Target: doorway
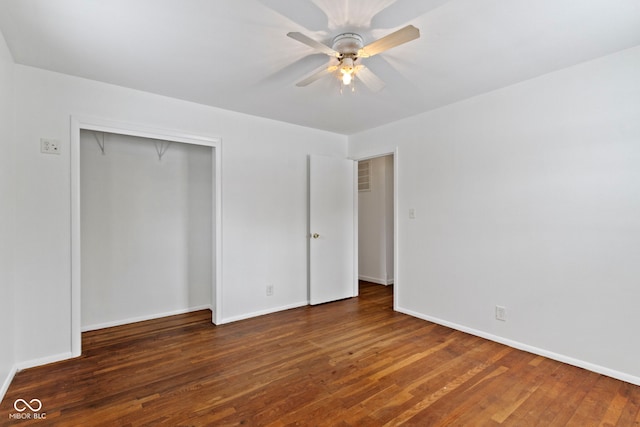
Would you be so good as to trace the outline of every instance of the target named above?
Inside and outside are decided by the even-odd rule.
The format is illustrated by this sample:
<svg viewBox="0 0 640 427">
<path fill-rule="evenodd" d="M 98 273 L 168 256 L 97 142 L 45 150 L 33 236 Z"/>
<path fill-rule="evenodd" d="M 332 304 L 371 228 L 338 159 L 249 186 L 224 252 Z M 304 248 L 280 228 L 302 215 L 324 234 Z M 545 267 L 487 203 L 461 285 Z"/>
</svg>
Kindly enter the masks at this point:
<svg viewBox="0 0 640 427">
<path fill-rule="evenodd" d="M 71 238 L 72 246 L 71 285 L 72 290 L 71 339 L 73 357 L 81 355 L 81 335 L 83 326 L 107 326 L 128 320 L 157 317 L 152 314 L 174 314 L 177 310 L 168 303 L 176 295 L 166 295 L 158 299 L 158 293 L 176 293 L 168 287 L 140 290 L 138 304 L 157 304 L 148 311 L 137 316 L 126 309 L 127 288 L 121 289 L 115 298 L 115 304 L 107 304 L 115 312 L 102 313 L 103 317 L 83 318 L 82 308 L 101 297 L 99 287 L 87 288 L 87 299 L 82 296 L 82 284 L 85 274 L 93 274 L 92 280 L 100 275 L 100 268 L 113 267 L 108 257 L 120 257 L 120 268 L 127 263 L 141 263 L 130 253 L 135 253 L 143 259 L 141 264 L 150 263 L 155 255 L 160 263 L 167 254 L 153 253 L 156 248 L 146 245 L 149 254 L 141 250 L 120 254 L 111 241 L 105 250 L 99 249 L 100 239 L 112 239 L 115 235 L 126 236 L 128 226 L 130 235 L 170 240 L 165 250 L 173 245 L 182 246 L 181 254 L 168 254 L 168 259 L 174 256 L 182 258 L 178 266 L 173 266 L 174 277 L 185 276 L 197 277 L 201 283 L 194 289 L 181 289 L 183 304 L 196 306 L 203 301 L 212 310 L 212 323 L 219 323 L 221 311 L 219 296 L 222 285 L 221 280 L 221 164 L 220 139 L 190 135 L 179 132 L 153 129 L 91 118 L 73 117 L 71 129 L 71 193 L 72 205 Z M 121 197 L 125 198 L 124 203 L 135 205 L 128 215 L 135 217 L 134 225 L 118 219 L 110 225 L 120 229 L 116 232 L 102 229 L 95 236 L 83 235 L 89 231 L 83 227 L 83 210 L 91 206 L 94 210 L 93 224 L 99 224 L 109 210 L 116 210 L 114 201 Z M 83 158 L 80 145 L 107 154 L 112 149 L 112 157 L 105 165 L 119 155 L 133 163 L 123 166 L 100 166 L 101 172 L 93 175 L 82 174 Z M 201 210 L 203 201 L 210 204 L 206 214 L 188 215 L 177 222 L 162 216 L 173 209 L 159 193 L 152 197 L 135 191 L 146 180 L 145 189 L 167 194 L 171 193 L 186 204 L 176 209 Z M 151 176 L 151 166 L 135 165 L 135 157 L 129 154 L 151 147 L 155 148 L 146 151 L 154 162 L 177 163 L 173 165 L 174 174 L 182 174 L 182 189 L 175 189 L 174 177 Z M 100 188 L 80 180 L 108 180 L 110 184 L 118 186 L 107 199 L 92 198 L 95 194 L 83 192 L 81 183 L 92 189 Z M 194 266 L 185 254 L 197 251 L 199 245 L 210 245 L 209 260 L 201 259 Z M 206 241 L 188 230 L 187 224 L 194 221 L 200 225 Z M 203 182 L 202 177 L 189 176 L 194 170 L 204 171 L 208 162 L 208 182 Z M 83 272 L 83 244 L 93 247 L 94 252 L 84 260 L 87 272 Z M 132 213 L 143 205 L 162 205 L 155 211 Z M 124 237 L 125 245 L 139 246 L 144 238 Z M 198 195 L 189 200 L 189 192 L 194 190 L 189 181 L 199 183 Z M 123 180 L 112 176 L 127 169 L 131 175 Z M 144 271 L 136 266 L 124 269 L 127 273 Z M 116 140 L 127 141 L 126 147 L 112 143 Z M 170 145 L 174 145 L 174 158 L 168 161 L 171 151 Z M 148 182 L 154 179 L 166 182 L 152 182 Z M 114 139 L 109 146 L 108 138 Z M 162 226 L 168 227 L 163 234 Z"/>
<path fill-rule="evenodd" d="M 396 261 L 395 245 L 396 185 L 395 156 L 393 152 L 358 160 L 358 275 L 360 281 L 386 286 L 395 285 Z"/>
</svg>

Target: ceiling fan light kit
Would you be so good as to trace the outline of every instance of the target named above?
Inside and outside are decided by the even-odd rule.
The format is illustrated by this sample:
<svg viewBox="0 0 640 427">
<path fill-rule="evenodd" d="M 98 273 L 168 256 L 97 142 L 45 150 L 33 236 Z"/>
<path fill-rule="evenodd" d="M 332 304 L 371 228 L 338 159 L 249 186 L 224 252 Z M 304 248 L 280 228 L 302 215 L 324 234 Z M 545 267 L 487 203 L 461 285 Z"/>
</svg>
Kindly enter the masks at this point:
<svg viewBox="0 0 640 427">
<path fill-rule="evenodd" d="M 361 63 L 361 59 L 370 57 L 420 37 L 419 30 L 411 24 L 365 46 L 363 37 L 358 34 L 351 32 L 342 33 L 333 38 L 331 47 L 310 38 L 300 32 L 289 32 L 287 36 L 331 57 L 330 63 L 321 70 L 295 84 L 300 87 L 304 87 L 324 77 L 334 74 L 341 80 L 343 86 L 350 86 L 357 75 L 360 81 L 371 90 L 375 92 L 381 90 L 384 86 L 384 82 Z M 334 59 L 338 60 L 337 65 Z"/>
<path fill-rule="evenodd" d="M 357 55 L 364 45 L 364 40 L 360 35 L 353 33 L 344 33 L 335 37 L 332 42 L 332 46 L 333 50 L 341 54 L 341 58 L 339 68 L 341 75 L 342 84 L 346 86 L 350 85 L 352 80 L 355 69 L 355 62 L 357 59 Z"/>
</svg>

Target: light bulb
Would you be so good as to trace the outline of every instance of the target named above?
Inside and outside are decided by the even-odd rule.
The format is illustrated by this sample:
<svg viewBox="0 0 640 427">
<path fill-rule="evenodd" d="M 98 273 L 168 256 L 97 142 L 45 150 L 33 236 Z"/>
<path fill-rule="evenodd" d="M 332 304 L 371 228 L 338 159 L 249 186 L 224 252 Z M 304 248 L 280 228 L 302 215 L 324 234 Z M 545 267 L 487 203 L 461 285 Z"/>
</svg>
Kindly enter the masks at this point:
<svg viewBox="0 0 640 427">
<path fill-rule="evenodd" d="M 342 81 L 344 85 L 349 85 L 352 80 L 352 75 L 354 71 L 354 60 L 350 57 L 345 57 L 340 63 L 340 71 L 342 74 Z"/>
</svg>

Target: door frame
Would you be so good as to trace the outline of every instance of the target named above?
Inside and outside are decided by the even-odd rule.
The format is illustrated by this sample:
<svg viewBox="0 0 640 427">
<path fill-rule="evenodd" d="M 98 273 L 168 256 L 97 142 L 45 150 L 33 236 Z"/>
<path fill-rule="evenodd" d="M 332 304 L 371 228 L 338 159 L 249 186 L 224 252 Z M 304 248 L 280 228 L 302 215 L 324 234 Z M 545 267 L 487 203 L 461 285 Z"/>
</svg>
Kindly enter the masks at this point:
<svg viewBox="0 0 640 427">
<path fill-rule="evenodd" d="M 394 233 L 393 242 L 393 249 L 394 253 L 393 257 L 394 269 L 393 296 L 393 310 L 398 311 L 398 298 L 400 286 L 399 262 L 400 258 L 399 253 L 399 209 L 398 205 L 399 196 L 398 192 L 399 184 L 399 150 L 397 146 L 392 148 L 383 148 L 371 150 L 350 158 L 357 162 L 385 156 L 392 155 L 394 168 L 393 179 L 394 179 L 393 186 L 394 191 L 393 208 L 394 217 L 393 220 L 393 229 Z M 359 209 L 356 207 L 355 214 L 356 243 L 358 238 L 359 220 Z M 356 272 L 359 261 L 359 249 L 357 243 L 356 246 L 356 257 L 355 255 Z M 355 180 L 357 192 L 357 174 L 356 172 Z M 356 196 L 356 206 L 358 202 Z"/>
<path fill-rule="evenodd" d="M 72 357 L 78 357 L 82 354 L 81 325 L 81 222 L 80 215 L 81 211 L 80 188 L 80 140 L 81 130 L 88 130 L 188 144 L 211 147 L 215 158 L 214 171 L 212 175 L 213 183 L 213 191 L 212 198 L 215 202 L 215 211 L 212 218 L 213 242 L 215 253 L 212 261 L 215 267 L 215 273 L 213 277 L 211 306 L 213 323 L 220 324 L 222 311 L 222 170 L 222 143 L 221 138 L 195 135 L 173 130 L 162 129 L 120 122 L 93 117 L 71 116 L 71 132 L 70 139 L 71 165 L 71 291 L 71 343 Z"/>
</svg>

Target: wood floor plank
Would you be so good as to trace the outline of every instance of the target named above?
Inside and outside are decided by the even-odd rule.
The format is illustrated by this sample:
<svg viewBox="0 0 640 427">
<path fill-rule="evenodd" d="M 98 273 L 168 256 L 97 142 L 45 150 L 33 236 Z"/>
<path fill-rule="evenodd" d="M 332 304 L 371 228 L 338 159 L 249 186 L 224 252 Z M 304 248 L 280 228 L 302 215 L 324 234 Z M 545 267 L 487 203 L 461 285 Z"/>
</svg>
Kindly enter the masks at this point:
<svg viewBox="0 0 640 427">
<path fill-rule="evenodd" d="M 617 422 L 616 426 L 624 427 L 625 426 L 634 425 L 634 419 L 639 427 L 640 425 L 640 397 L 634 392 L 635 386 L 627 383 L 623 383 L 620 389 L 620 393 L 626 398 L 626 403 Z"/>
<path fill-rule="evenodd" d="M 0 426 L 238 426 L 375 426 L 390 425 L 442 426 L 451 425 L 493 426 L 640 426 L 640 387 L 606 377 L 392 311 L 393 288 L 362 282 L 359 297 L 313 307 L 304 307 L 219 326 L 212 325 L 208 310 L 83 333 L 83 355 L 79 358 L 18 372 L 0 406 Z M 14 400 L 40 398 L 47 419 L 18 421 L 10 418 Z"/>
<path fill-rule="evenodd" d="M 494 382 L 487 382 L 484 387 L 477 387 L 487 377 L 491 378 L 496 376 L 491 374 L 493 365 L 514 350 L 510 348 L 501 346 L 496 348 L 498 350 L 489 355 L 488 359 L 477 364 L 465 372 L 460 372 L 440 390 L 424 399 L 410 411 L 414 414 L 409 420 L 410 424 L 421 425 L 463 425 L 459 420 L 470 412 L 474 414 L 477 409 L 482 407 L 478 404 L 487 396 L 488 390 L 496 393 Z M 491 423 L 491 419 L 485 419 L 484 423 Z M 432 411 L 432 406 L 441 408 Z"/>
</svg>

